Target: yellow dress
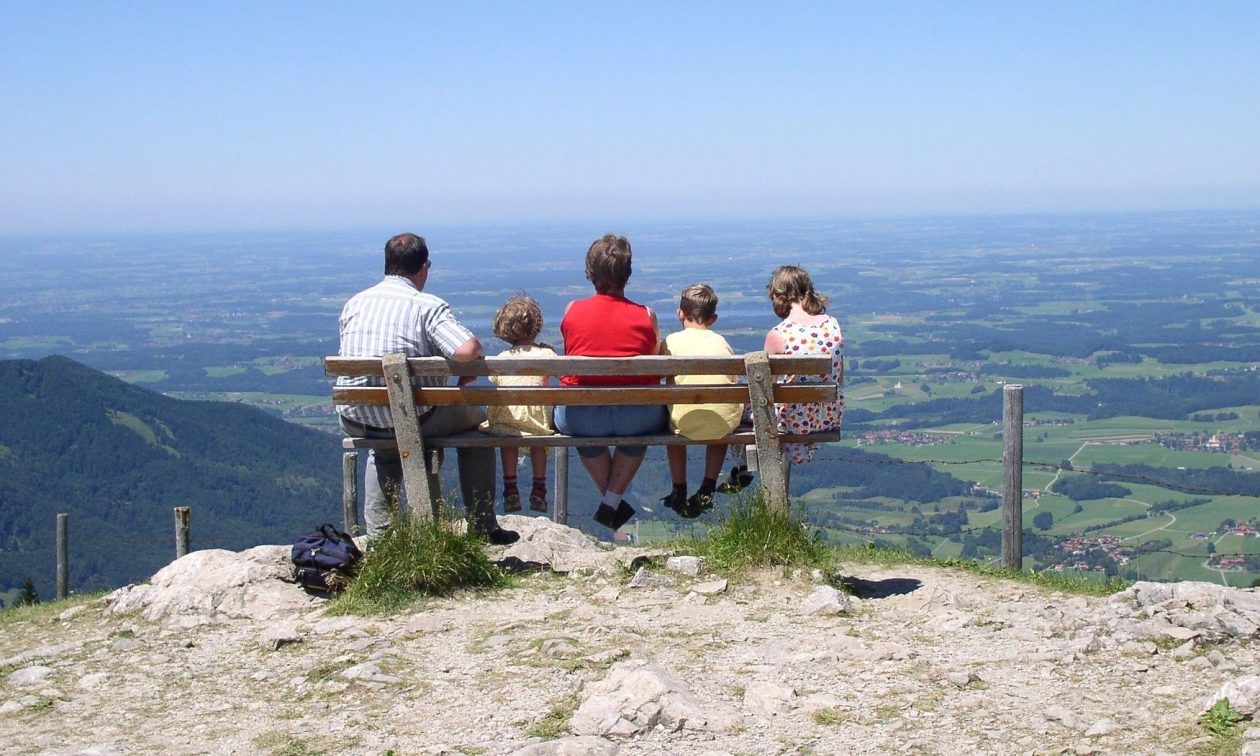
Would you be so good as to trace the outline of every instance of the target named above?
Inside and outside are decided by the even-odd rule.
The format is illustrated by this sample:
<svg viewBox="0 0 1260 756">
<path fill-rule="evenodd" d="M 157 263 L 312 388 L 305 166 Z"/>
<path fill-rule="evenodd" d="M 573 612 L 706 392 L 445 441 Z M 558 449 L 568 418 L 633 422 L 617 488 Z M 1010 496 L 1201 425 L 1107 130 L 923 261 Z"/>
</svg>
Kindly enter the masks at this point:
<svg viewBox="0 0 1260 756">
<path fill-rule="evenodd" d="M 520 405 L 498 406 L 487 406 L 487 420 L 482 423 L 479 430 L 492 435 L 513 437 L 549 435 L 555 434 L 553 418 L 554 407 Z M 550 379 L 546 376 L 505 376 L 490 376 L 491 381 L 498 385 L 514 387 L 545 386 Z M 503 352 L 499 356 L 519 358 L 545 358 L 558 356 L 552 349 L 539 346 L 515 346 Z"/>
<path fill-rule="evenodd" d="M 711 440 L 726 436 L 738 427 L 744 408 L 742 404 L 691 404 L 670 406 L 670 425 L 673 432 L 693 440 Z M 711 330 L 699 328 L 685 328 L 666 337 L 666 344 L 669 354 L 683 356 L 723 356 L 735 354 L 723 336 Z M 698 385 L 737 384 L 737 377 L 725 375 L 687 375 L 674 377 L 677 385 Z"/>
</svg>

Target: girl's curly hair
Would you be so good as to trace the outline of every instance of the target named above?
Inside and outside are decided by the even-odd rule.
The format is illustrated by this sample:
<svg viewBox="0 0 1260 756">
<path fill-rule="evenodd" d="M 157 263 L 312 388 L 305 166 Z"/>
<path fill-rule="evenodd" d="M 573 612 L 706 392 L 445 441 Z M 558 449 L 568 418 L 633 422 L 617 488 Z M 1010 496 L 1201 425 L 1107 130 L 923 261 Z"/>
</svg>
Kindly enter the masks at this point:
<svg viewBox="0 0 1260 756">
<path fill-rule="evenodd" d="M 523 294 L 519 294 L 511 297 L 496 311 L 492 325 L 495 336 L 512 345 L 530 342 L 538 336 L 543 326 L 543 317 L 540 306 L 534 299 Z"/>
<path fill-rule="evenodd" d="M 816 315 L 824 313 L 829 300 L 815 292 L 808 272 L 797 266 L 786 265 L 778 267 L 766 288 L 775 314 L 781 317 L 788 317 L 793 303 L 800 303 L 807 314 Z"/>
</svg>

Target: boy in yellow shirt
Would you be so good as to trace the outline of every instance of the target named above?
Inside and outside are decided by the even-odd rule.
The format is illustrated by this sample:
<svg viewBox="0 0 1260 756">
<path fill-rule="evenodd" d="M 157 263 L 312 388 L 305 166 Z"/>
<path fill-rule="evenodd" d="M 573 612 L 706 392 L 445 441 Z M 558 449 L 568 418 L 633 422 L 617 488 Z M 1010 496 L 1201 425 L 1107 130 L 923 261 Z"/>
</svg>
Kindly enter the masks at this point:
<svg viewBox="0 0 1260 756">
<path fill-rule="evenodd" d="M 665 352 L 672 355 L 687 356 L 722 356 L 735 354 L 726 340 L 710 328 L 717 319 L 716 310 L 718 298 L 712 288 L 703 284 L 694 284 L 683 289 L 677 315 L 684 329 L 665 337 Z M 687 450 L 685 446 L 668 446 L 667 454 L 673 489 L 670 494 L 662 499 L 664 504 L 685 518 L 693 518 L 712 507 L 717 478 L 728 447 L 724 444 L 710 444 L 706 448 L 703 479 L 696 493 L 688 498 L 686 480 Z M 670 409 L 670 427 L 673 432 L 698 441 L 723 438 L 738 427 L 744 407 L 740 404 L 703 404 L 699 405 L 673 405 Z M 674 378 L 679 385 L 737 383 L 737 376 L 717 376 L 683 375 Z"/>
</svg>

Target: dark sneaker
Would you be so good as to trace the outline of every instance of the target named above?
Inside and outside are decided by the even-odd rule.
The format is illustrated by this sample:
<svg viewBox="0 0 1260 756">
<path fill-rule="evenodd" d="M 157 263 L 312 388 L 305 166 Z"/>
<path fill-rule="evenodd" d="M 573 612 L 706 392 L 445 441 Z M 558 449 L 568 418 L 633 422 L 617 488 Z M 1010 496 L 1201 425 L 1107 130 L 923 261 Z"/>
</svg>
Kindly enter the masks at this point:
<svg viewBox="0 0 1260 756">
<path fill-rule="evenodd" d="M 529 497 L 529 506 L 531 511 L 545 513 L 549 510 L 548 502 L 546 501 L 545 497 L 531 494 Z"/>
<path fill-rule="evenodd" d="M 679 513 L 686 505 L 687 501 L 685 491 L 679 491 L 675 490 L 660 500 L 664 506 Z"/>
<path fill-rule="evenodd" d="M 512 513 L 521 511 L 521 500 L 518 493 L 514 493 L 512 494 L 504 494 L 503 501 L 503 509 L 505 513 Z"/>
<path fill-rule="evenodd" d="M 637 513 L 635 509 L 623 499 L 619 504 L 616 511 L 615 524 L 612 528 L 615 530 L 620 528 L 632 519 Z"/>
<path fill-rule="evenodd" d="M 495 528 L 494 530 L 484 534 L 491 544 L 499 546 L 504 546 L 512 544 L 518 541 L 520 536 L 517 532 L 501 528 Z"/>
<path fill-rule="evenodd" d="M 754 481 L 754 474 L 748 471 L 745 466 L 732 467 L 728 480 L 719 485 L 717 489 L 721 493 L 732 494 L 737 493 L 748 487 Z"/>
<path fill-rule="evenodd" d="M 714 501 L 713 492 L 699 491 L 688 498 L 686 504 L 688 509 L 695 509 L 702 512 L 711 509 L 714 505 Z"/>
<path fill-rule="evenodd" d="M 607 505 L 601 503 L 595 514 L 593 519 L 598 523 L 610 529 L 616 529 L 615 523 L 617 516 L 617 510 Z"/>
</svg>

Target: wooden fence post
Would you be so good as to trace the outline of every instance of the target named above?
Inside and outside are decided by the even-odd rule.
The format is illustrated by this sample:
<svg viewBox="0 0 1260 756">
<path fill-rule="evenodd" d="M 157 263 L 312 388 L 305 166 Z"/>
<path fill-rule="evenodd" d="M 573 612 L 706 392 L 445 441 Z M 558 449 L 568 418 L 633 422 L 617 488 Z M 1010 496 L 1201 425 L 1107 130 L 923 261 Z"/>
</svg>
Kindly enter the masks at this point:
<svg viewBox="0 0 1260 756">
<path fill-rule="evenodd" d="M 567 500 L 569 477 L 569 458 L 568 447 L 559 446 L 554 448 L 555 466 L 555 479 L 553 497 L 554 506 L 553 521 L 563 525 L 567 525 L 568 519 Z"/>
<path fill-rule="evenodd" d="M 773 401 L 773 380 L 769 366 L 769 357 L 765 351 L 756 351 L 748 354 L 744 359 L 750 394 L 750 398 L 762 486 L 771 507 L 777 511 L 785 511 L 788 505 L 788 492 L 782 452 L 778 437 L 777 422 Z"/>
<path fill-rule="evenodd" d="M 358 516 L 358 463 L 359 453 L 355 451 L 348 451 L 343 453 L 342 464 L 343 486 L 342 499 L 344 531 L 353 536 L 359 531 Z"/>
<path fill-rule="evenodd" d="M 56 517 L 56 599 L 65 599 L 68 595 L 68 513 L 59 513 Z"/>
<path fill-rule="evenodd" d="M 189 552 L 190 524 L 190 511 L 189 507 L 174 507 L 175 531 L 175 547 L 176 559 L 183 557 Z"/>
<path fill-rule="evenodd" d="M 1003 393 L 1003 493 L 1002 568 L 1015 571 L 1022 570 L 1022 533 L 1023 529 L 1022 500 L 1023 424 L 1023 387 L 1019 385 L 1005 385 Z"/>
<path fill-rule="evenodd" d="M 404 354 L 396 353 L 384 357 L 382 363 L 403 474 L 403 487 L 412 515 L 421 521 L 430 521 L 438 516 L 438 502 L 431 488 L 425 446 L 419 428 L 419 420 L 411 378 L 411 373 Z"/>
</svg>

